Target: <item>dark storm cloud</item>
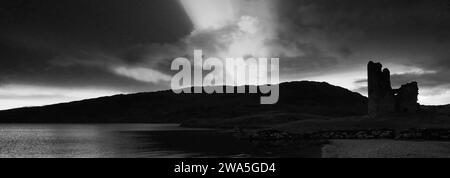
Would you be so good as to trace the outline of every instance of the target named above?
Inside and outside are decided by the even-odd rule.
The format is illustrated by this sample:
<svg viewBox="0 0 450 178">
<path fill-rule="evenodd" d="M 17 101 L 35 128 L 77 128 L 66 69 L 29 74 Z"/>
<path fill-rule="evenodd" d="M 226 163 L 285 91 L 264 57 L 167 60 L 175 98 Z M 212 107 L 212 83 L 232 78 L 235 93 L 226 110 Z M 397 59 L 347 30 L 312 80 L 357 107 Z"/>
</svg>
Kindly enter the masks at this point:
<svg viewBox="0 0 450 178">
<path fill-rule="evenodd" d="M 142 82 L 115 74 L 110 68 L 119 65 L 134 65 L 133 61 L 138 59 L 141 55 L 132 50 L 140 46 L 150 44 L 170 44 L 189 34 L 192 29 L 192 25 L 179 3 L 174 0 L 154 0 L 150 1 L 144 0 L 63 0 L 6 0 L 0 2 L 0 82 L 5 83 L 14 83 L 66 87 L 90 87 L 111 88 L 127 90 L 137 90 L 141 89 L 150 90 L 160 89 L 162 86 Z M 152 50 L 157 51 L 162 48 Z"/>
<path fill-rule="evenodd" d="M 7 47 L 3 45 L 2 47 L 5 51 L 0 54 L 0 70 L 0 84 L 20 84 L 45 86 L 68 87 L 84 87 L 113 88 L 125 91 L 135 88 L 137 89 L 141 89 L 145 88 L 150 89 L 148 84 L 143 83 L 114 74 L 98 65 L 85 65 L 65 63 L 66 57 L 60 59 L 57 53 L 42 51 L 37 51 L 19 47 L 17 46 L 9 46 Z M 95 60 L 91 58 L 83 58 L 92 63 Z"/>
<path fill-rule="evenodd" d="M 309 46 L 313 46 L 318 49 L 316 54 L 307 60 L 303 59 L 308 53 L 297 56 L 285 57 L 285 61 L 279 61 L 299 72 L 311 68 L 326 72 L 331 68 L 345 67 L 341 69 L 358 67 L 365 70 L 365 64 L 370 60 L 374 60 L 392 64 L 413 67 L 429 71 L 434 71 L 434 73 L 393 75 L 393 83 L 398 84 L 408 81 L 415 80 L 421 82 L 423 86 L 434 87 L 450 84 L 450 73 L 446 72 L 450 70 L 450 30 L 450 1 L 446 0 L 429 1 L 425 0 L 284 0 L 279 2 L 279 24 L 280 38 L 290 43 L 301 41 Z M 299 51 L 309 51 L 303 47 Z"/>
<path fill-rule="evenodd" d="M 323 70 L 327 70 L 330 67 L 338 65 L 338 58 L 334 56 L 331 56 L 322 51 L 320 48 L 312 44 L 304 43 L 300 43 L 296 42 L 295 48 L 301 50 L 302 55 L 294 56 L 289 56 L 285 54 L 281 54 L 283 62 L 280 65 L 281 70 L 284 72 L 291 73 L 300 72 L 304 73 L 319 72 Z"/>
<path fill-rule="evenodd" d="M 71 44 L 88 45 L 104 47 L 117 47 L 121 48 L 124 46 L 150 42 L 155 43 L 165 43 L 177 41 L 179 37 L 185 35 L 190 31 L 191 25 L 183 10 L 176 1 L 171 0 L 167 1 L 161 0 L 152 1 L 138 0 L 130 0 L 125 2 L 121 0 L 98 0 L 94 1 L 88 0 L 18 0 L 23 1 L 23 5 L 10 5 L 2 8 L 7 10 L 12 9 L 1 19 L 6 19 L 2 24 L 2 31 L 11 33 L 18 36 L 23 35 L 29 36 L 33 35 L 45 37 L 47 41 L 68 43 Z M 1 1 L 7 5 L 11 0 Z"/>
<path fill-rule="evenodd" d="M 298 0 L 292 1 L 281 1 L 280 6 L 281 21 L 285 22 L 284 24 L 291 27 L 290 29 L 302 32 L 307 32 L 313 30 L 328 32 L 324 35 L 337 38 L 343 38 L 342 33 L 350 33 L 359 32 L 363 34 L 352 34 L 352 36 L 364 35 L 367 38 L 387 37 L 392 38 L 404 38 L 407 36 L 428 36 L 447 37 L 450 26 L 449 22 L 450 18 L 450 3 L 446 0 L 427 1 L 423 0 L 325 0 Z"/>
<path fill-rule="evenodd" d="M 321 40 L 336 44 L 337 49 L 345 56 L 351 53 L 353 47 L 360 44 L 387 43 L 393 42 L 398 43 L 419 43 L 424 40 L 430 40 L 439 43 L 447 42 L 450 38 L 450 5 L 449 1 L 443 0 L 439 1 L 411 0 L 306 0 L 285 0 L 280 2 L 280 15 L 281 31 L 285 32 L 281 38 L 308 41 L 312 43 L 317 43 Z"/>
<path fill-rule="evenodd" d="M 449 78 L 450 74 L 448 71 L 444 71 L 435 73 L 419 74 L 410 73 L 404 74 L 395 74 L 391 76 L 391 82 L 397 86 L 411 81 L 415 81 L 419 82 L 419 85 L 423 87 L 436 87 L 450 84 Z"/>
</svg>

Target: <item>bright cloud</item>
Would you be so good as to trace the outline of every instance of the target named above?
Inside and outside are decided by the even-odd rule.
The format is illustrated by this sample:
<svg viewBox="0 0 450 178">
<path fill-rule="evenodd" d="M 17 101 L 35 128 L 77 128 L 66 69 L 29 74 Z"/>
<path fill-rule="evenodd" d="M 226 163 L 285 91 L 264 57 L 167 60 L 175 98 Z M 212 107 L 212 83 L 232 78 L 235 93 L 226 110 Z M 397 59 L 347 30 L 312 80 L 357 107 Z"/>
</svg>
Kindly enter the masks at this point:
<svg viewBox="0 0 450 178">
<path fill-rule="evenodd" d="M 117 74 L 132 78 L 136 80 L 146 82 L 157 83 L 163 81 L 169 81 L 171 80 L 171 76 L 167 75 L 155 70 L 147 68 L 139 67 L 117 67 L 113 68 L 113 70 Z"/>
</svg>

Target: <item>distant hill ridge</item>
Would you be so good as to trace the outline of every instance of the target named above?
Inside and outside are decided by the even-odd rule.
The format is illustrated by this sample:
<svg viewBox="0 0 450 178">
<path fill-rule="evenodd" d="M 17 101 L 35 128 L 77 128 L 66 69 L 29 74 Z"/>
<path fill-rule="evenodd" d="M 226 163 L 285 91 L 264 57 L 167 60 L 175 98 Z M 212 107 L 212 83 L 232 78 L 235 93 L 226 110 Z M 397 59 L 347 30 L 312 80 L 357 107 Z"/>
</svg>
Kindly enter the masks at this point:
<svg viewBox="0 0 450 178">
<path fill-rule="evenodd" d="M 0 111 L 0 122 L 5 123 L 175 123 L 188 122 L 196 120 L 219 119 L 223 120 L 250 115 L 261 115 L 277 113 L 304 114 L 332 117 L 367 115 L 367 98 L 358 93 L 350 91 L 342 87 L 334 86 L 324 82 L 302 81 L 298 82 L 289 82 L 280 84 L 280 94 L 279 103 L 272 105 L 260 105 L 260 94 L 175 94 L 171 90 L 123 95 L 118 95 L 85 100 L 39 107 L 22 108 Z"/>
</svg>

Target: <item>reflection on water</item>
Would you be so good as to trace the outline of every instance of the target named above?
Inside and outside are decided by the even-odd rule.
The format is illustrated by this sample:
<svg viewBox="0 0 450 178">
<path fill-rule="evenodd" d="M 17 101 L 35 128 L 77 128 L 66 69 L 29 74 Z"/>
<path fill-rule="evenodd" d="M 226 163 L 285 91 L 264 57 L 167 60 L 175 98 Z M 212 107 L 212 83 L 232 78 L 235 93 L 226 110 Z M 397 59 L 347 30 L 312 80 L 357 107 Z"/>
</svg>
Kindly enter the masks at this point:
<svg viewBox="0 0 450 178">
<path fill-rule="evenodd" d="M 47 124 L 43 125 L 23 124 L 6 124 L 0 126 L 0 157 L 108 157 L 214 157 L 225 157 L 250 156 L 255 148 L 252 144 L 234 138 L 229 135 L 212 130 L 182 128 L 175 124 L 101 124 L 97 125 L 85 124 Z"/>
</svg>

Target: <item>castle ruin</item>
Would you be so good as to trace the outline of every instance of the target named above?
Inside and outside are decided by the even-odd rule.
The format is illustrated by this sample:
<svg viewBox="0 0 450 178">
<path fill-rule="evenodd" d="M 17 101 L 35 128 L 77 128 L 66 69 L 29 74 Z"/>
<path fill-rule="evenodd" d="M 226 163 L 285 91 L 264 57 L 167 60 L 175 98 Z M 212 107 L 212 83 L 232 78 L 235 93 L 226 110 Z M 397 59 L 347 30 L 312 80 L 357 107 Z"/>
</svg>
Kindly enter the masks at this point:
<svg viewBox="0 0 450 178">
<path fill-rule="evenodd" d="M 417 82 L 413 82 L 402 85 L 399 89 L 392 89 L 391 85 L 390 76 L 390 71 L 386 68 L 382 69 L 382 65 L 379 63 L 375 63 L 371 61 L 368 64 L 368 94 L 369 98 L 368 107 L 368 114 L 372 118 L 394 113 L 413 113 L 417 112 L 419 108 L 419 104 L 417 102 L 418 91 L 418 87 Z"/>
</svg>

